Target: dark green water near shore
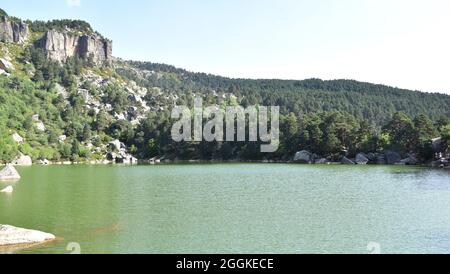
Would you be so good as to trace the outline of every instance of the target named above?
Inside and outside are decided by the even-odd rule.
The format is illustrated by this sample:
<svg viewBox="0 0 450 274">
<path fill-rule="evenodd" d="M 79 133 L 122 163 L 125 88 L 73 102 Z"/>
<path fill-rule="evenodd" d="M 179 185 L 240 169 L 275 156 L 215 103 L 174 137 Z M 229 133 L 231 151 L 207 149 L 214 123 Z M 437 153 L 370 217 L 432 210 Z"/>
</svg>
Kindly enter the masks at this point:
<svg viewBox="0 0 450 274">
<path fill-rule="evenodd" d="M 400 166 L 320 166 L 277 164 L 199 164 L 192 165 L 130 166 L 38 166 L 18 168 L 23 178 L 13 185 L 15 191 L 11 194 L 0 194 L 0 223 L 50 232 L 63 239 L 40 247 L 12 251 L 20 253 L 70 253 L 65 248 L 70 241 L 80 243 L 82 253 L 368 253 L 367 246 L 370 242 L 379 243 L 382 253 L 450 253 L 450 171 Z M 0 187 L 6 187 L 7 183 L 0 183 Z"/>
</svg>

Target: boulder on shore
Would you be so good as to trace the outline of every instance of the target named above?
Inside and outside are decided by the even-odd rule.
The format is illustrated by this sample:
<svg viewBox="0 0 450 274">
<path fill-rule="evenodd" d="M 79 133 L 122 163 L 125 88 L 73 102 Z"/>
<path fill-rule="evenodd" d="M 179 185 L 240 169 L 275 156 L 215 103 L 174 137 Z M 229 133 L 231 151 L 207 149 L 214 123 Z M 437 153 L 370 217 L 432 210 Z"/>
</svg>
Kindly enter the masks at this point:
<svg viewBox="0 0 450 274">
<path fill-rule="evenodd" d="M 43 243 L 49 241 L 55 240 L 56 238 L 53 234 L 46 233 L 39 231 L 20 228 L 8 225 L 0 225 L 0 246 L 16 245 L 33 244 Z"/>
<path fill-rule="evenodd" d="M 341 164 L 347 164 L 352 165 L 356 163 L 344 156 L 341 160 Z"/>
<path fill-rule="evenodd" d="M 360 153 L 356 155 L 355 161 L 357 164 L 361 164 L 364 165 L 368 163 L 369 161 L 368 157 L 366 157 L 366 155 L 362 153 Z"/>
<path fill-rule="evenodd" d="M 414 155 L 408 155 L 408 157 L 407 158 L 400 161 L 400 164 L 409 165 L 415 165 L 420 161 L 418 161 L 416 156 Z"/>
<path fill-rule="evenodd" d="M 12 163 L 13 165 L 20 166 L 31 166 L 32 164 L 32 160 L 30 156 L 24 155 L 21 152 L 19 156 L 19 157 L 15 159 Z"/>
<path fill-rule="evenodd" d="M 368 154 L 364 154 L 366 155 L 364 156 L 368 158 L 370 162 L 375 162 L 376 164 L 377 160 L 377 156 L 376 153 L 366 153 Z"/>
<path fill-rule="evenodd" d="M 21 177 L 15 168 L 10 164 L 8 164 L 7 166 L 0 171 L 0 181 L 17 180 L 19 180 Z"/>
<path fill-rule="evenodd" d="M 38 161 L 38 164 L 41 165 L 50 165 L 50 161 L 46 159 L 42 159 Z"/>
<path fill-rule="evenodd" d="M 328 164 L 329 162 L 326 158 L 323 158 L 315 160 L 315 164 Z"/>
<path fill-rule="evenodd" d="M 311 152 L 304 150 L 297 152 L 294 157 L 294 162 L 307 163 L 313 163 L 314 161 L 314 154 L 311 153 Z"/>
</svg>

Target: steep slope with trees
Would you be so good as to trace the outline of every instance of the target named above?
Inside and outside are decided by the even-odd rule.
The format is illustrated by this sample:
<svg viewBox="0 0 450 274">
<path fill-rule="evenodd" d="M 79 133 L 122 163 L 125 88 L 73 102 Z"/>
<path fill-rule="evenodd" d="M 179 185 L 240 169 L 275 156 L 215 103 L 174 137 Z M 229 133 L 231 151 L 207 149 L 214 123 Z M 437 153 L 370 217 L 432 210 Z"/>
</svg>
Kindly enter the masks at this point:
<svg viewBox="0 0 450 274">
<path fill-rule="evenodd" d="M 124 151 L 142 159 L 157 157 L 169 159 L 222 159 L 259 160 L 263 159 L 290 160 L 297 151 L 306 149 L 334 161 L 344 154 L 351 158 L 359 152 L 379 152 L 390 148 L 405 155 L 413 153 L 423 161 L 434 159 L 432 139 L 442 136 L 443 146 L 447 146 L 450 134 L 450 96 L 406 90 L 348 80 L 323 81 L 318 79 L 298 81 L 233 79 L 201 73 L 194 73 L 168 65 L 113 59 L 110 52 L 111 42 L 93 30 L 88 23 L 76 20 L 36 21 L 21 21 L 0 11 L 3 22 L 14 22 L 23 26 L 20 41 L 0 40 L 0 162 L 10 162 L 21 154 L 30 155 L 34 162 L 41 160 L 102 161 L 108 159 L 114 161 L 124 156 Z M 216 104 L 222 107 L 229 105 L 279 105 L 281 112 L 281 137 L 279 151 L 271 154 L 259 153 L 260 144 L 252 142 L 223 143 L 219 142 L 177 143 L 171 140 L 171 126 L 175 122 L 169 118 L 174 104 L 192 106 L 193 96 L 203 96 L 204 105 Z M 85 45 L 66 52 L 67 48 L 61 44 L 59 50 L 50 54 L 42 42 L 50 32 L 60 33 L 54 37 L 72 38 L 82 44 L 88 40 L 104 49 L 84 51 Z"/>
</svg>

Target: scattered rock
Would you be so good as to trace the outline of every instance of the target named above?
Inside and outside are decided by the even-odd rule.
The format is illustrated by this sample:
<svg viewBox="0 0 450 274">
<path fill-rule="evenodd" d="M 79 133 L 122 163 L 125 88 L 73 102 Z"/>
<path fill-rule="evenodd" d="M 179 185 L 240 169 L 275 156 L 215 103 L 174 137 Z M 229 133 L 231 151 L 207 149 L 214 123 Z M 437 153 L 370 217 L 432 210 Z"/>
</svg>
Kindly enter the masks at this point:
<svg viewBox="0 0 450 274">
<path fill-rule="evenodd" d="M 4 70 L 5 71 L 14 69 L 14 68 L 13 64 L 9 61 L 3 58 L 0 58 L 0 69 Z"/>
<path fill-rule="evenodd" d="M 315 164 L 328 164 L 329 162 L 326 158 L 323 158 L 315 160 Z"/>
<path fill-rule="evenodd" d="M 0 191 L 2 193 L 12 193 L 13 191 L 14 190 L 12 186 L 9 186 L 1 190 Z"/>
<path fill-rule="evenodd" d="M 355 161 L 357 164 L 361 164 L 364 165 L 368 163 L 369 161 L 369 160 L 364 153 L 360 153 L 356 155 Z"/>
<path fill-rule="evenodd" d="M 354 164 L 356 163 L 344 156 L 341 160 L 341 164 L 355 165 Z"/>
<path fill-rule="evenodd" d="M 57 94 L 62 96 L 64 99 L 68 99 L 69 97 L 69 95 L 66 89 L 58 83 L 55 84 L 55 89 Z"/>
<path fill-rule="evenodd" d="M 125 145 L 121 142 L 118 140 L 114 140 L 110 142 L 109 143 L 110 148 L 116 151 L 120 151 L 120 150 L 125 148 Z"/>
<path fill-rule="evenodd" d="M 16 166 L 31 166 L 32 164 L 32 160 L 30 156 L 24 155 L 21 153 L 20 153 L 18 158 L 13 161 L 12 164 Z"/>
<path fill-rule="evenodd" d="M 20 228 L 8 225 L 0 225 L 0 246 L 13 245 L 34 244 L 39 243 L 43 243 L 49 241 L 56 240 L 55 236 L 51 234 L 39 231 Z"/>
<path fill-rule="evenodd" d="M 4 70 L 0 68 L 0 75 L 4 75 L 8 77 L 10 76 L 10 73 L 8 73 Z"/>
<path fill-rule="evenodd" d="M 67 136 L 65 135 L 60 135 L 58 138 L 58 139 L 60 142 L 64 142 L 67 138 Z"/>
<path fill-rule="evenodd" d="M 34 124 L 37 130 L 44 132 L 46 129 L 44 124 L 41 120 L 40 122 L 39 116 L 40 115 L 36 114 L 32 116 L 32 118 L 34 122 Z"/>
<path fill-rule="evenodd" d="M 419 163 L 418 159 L 417 159 L 416 155 L 409 154 L 407 158 L 400 161 L 400 164 L 409 165 L 415 165 Z"/>
<path fill-rule="evenodd" d="M 19 134 L 15 133 L 12 135 L 12 137 L 15 142 L 21 144 L 19 143 L 23 143 L 24 140 Z"/>
<path fill-rule="evenodd" d="M 301 151 L 296 153 L 294 158 L 294 162 L 306 163 L 310 163 L 314 162 L 314 156 L 311 152 L 304 150 Z"/>
<path fill-rule="evenodd" d="M 38 161 L 38 164 L 41 165 L 50 165 L 50 161 L 46 159 L 42 159 Z"/>
</svg>

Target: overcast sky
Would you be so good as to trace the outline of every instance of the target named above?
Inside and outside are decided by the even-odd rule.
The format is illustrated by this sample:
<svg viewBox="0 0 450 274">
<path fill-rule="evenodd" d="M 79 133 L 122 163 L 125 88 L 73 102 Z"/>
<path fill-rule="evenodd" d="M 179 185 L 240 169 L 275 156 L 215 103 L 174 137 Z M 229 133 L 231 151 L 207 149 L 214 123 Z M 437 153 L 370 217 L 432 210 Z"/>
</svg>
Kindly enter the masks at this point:
<svg viewBox="0 0 450 274">
<path fill-rule="evenodd" d="M 318 0 L 305 1 L 293 0 L 135 0 L 42 0 L 38 1 L 22 0 L 2 0 L 1 7 L 14 16 L 31 19 L 44 19 L 69 18 L 86 20 L 97 30 L 114 41 L 113 54 L 121 58 L 166 63 L 194 71 L 212 73 L 230 77 L 300 79 L 310 78 L 335 79 L 345 78 L 425 91 L 450 93 L 450 0 Z"/>
</svg>

